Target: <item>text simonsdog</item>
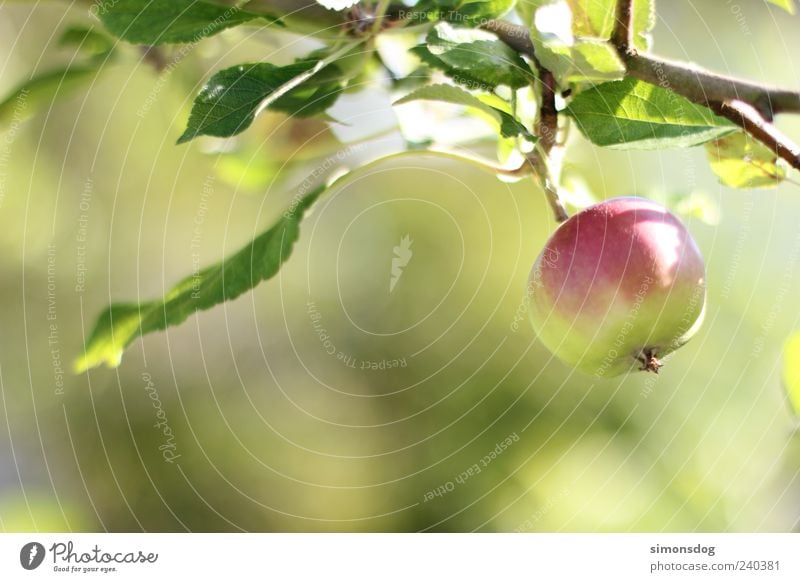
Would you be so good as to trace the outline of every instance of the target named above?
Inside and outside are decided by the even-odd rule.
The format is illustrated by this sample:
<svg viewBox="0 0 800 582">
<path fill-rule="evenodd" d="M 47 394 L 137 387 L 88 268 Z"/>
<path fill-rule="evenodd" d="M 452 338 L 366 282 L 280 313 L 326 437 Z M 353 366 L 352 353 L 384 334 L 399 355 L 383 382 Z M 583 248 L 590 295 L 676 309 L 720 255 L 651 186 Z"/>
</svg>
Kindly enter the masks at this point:
<svg viewBox="0 0 800 582">
<path fill-rule="evenodd" d="M 706 547 L 699 544 L 695 546 L 662 546 L 658 544 L 650 547 L 650 553 L 655 553 L 664 554 L 662 553 L 675 554 L 698 553 L 707 554 L 710 558 L 715 555 L 715 546 Z"/>
</svg>

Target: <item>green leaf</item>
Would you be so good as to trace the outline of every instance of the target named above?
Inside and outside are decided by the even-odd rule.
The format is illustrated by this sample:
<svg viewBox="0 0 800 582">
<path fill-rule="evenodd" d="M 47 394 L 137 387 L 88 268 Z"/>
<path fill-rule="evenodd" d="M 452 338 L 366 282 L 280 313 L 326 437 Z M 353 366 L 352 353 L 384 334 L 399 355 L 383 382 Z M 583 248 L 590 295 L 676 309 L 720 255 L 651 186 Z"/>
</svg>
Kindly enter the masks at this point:
<svg viewBox="0 0 800 582">
<path fill-rule="evenodd" d="M 790 14 L 795 14 L 795 5 L 794 0 L 766 0 L 766 1 L 783 9 Z"/>
<path fill-rule="evenodd" d="M 425 62 L 444 71 L 458 83 L 487 91 L 493 90 L 497 85 L 505 85 L 515 89 L 529 85 L 533 81 L 533 76 L 528 66 L 518 53 L 489 33 L 475 29 L 457 29 L 442 21 L 427 36 L 425 47 L 417 47 L 417 54 Z"/>
<path fill-rule="evenodd" d="M 624 80 L 604 83 L 583 91 L 574 97 L 565 112 L 573 117 L 582 133 L 594 144 L 607 147 L 645 149 L 695 146 L 735 131 L 735 126 L 728 120 L 717 116 L 707 108 L 695 104 L 660 87 L 629 78 Z"/>
<path fill-rule="evenodd" d="M 214 172 L 221 181 L 239 190 L 251 191 L 260 193 L 266 190 L 275 179 L 280 170 L 285 170 L 270 156 L 264 157 L 259 156 L 255 162 L 253 151 L 221 154 L 215 154 Z"/>
<path fill-rule="evenodd" d="M 453 81 L 473 91 L 492 91 L 494 87 L 485 83 L 484 80 L 472 75 L 469 70 L 461 70 L 453 68 L 430 52 L 426 45 L 419 45 L 409 49 L 409 51 L 420 59 L 428 67 L 442 71 Z M 413 83 L 418 86 L 420 80 L 425 80 L 425 77 L 430 77 L 430 72 L 426 76 L 424 69 L 416 71 L 407 77 L 401 77 L 395 81 L 395 86 Z"/>
<path fill-rule="evenodd" d="M 651 33 L 656 23 L 656 15 L 655 0 L 634 0 L 633 12 L 634 44 L 639 51 L 646 51 L 650 49 L 652 44 L 652 38 Z"/>
<path fill-rule="evenodd" d="M 58 42 L 60 46 L 72 46 L 77 48 L 82 52 L 94 58 L 104 58 L 113 52 L 115 41 L 111 38 L 93 27 L 75 26 L 71 26 L 64 30 L 60 37 Z"/>
<path fill-rule="evenodd" d="M 786 175 L 785 169 L 777 164 L 777 157 L 775 153 L 759 142 L 754 140 L 744 132 L 737 132 L 706 144 L 707 153 L 712 171 L 719 177 L 721 183 L 732 188 L 767 188 L 776 186 L 782 182 Z"/>
<path fill-rule="evenodd" d="M 572 29 L 575 37 L 589 37 L 606 40 L 610 38 L 614 25 L 617 0 L 567 0 L 573 17 Z M 633 21 L 634 45 L 640 50 L 647 51 L 651 42 L 649 34 L 655 24 L 655 0 L 634 0 L 633 7 Z"/>
<path fill-rule="evenodd" d="M 518 15 L 524 26 L 531 27 L 533 24 L 534 17 L 538 2 L 521 0 L 515 4 L 515 11 Z"/>
<path fill-rule="evenodd" d="M 710 197 L 703 191 L 695 190 L 688 193 L 674 192 L 668 195 L 666 201 L 668 206 L 681 216 L 690 217 L 709 225 L 715 226 L 719 224 L 720 216 L 720 210 L 718 202 Z"/>
<path fill-rule="evenodd" d="M 413 20 L 440 20 L 449 21 L 460 26 L 480 26 L 488 20 L 501 16 L 510 10 L 514 5 L 516 0 L 422 0 L 408 11 Z"/>
<path fill-rule="evenodd" d="M 534 44 L 537 56 L 542 64 L 555 75 L 558 82 L 562 85 L 583 81 L 598 82 L 622 79 L 625 73 L 625 65 L 620 59 L 615 49 L 606 41 L 586 39 L 580 40 L 569 46 L 562 44 L 557 41 L 545 41 L 534 37 Z"/>
<path fill-rule="evenodd" d="M 228 137 L 239 133 L 251 125 L 256 115 L 263 107 L 300 117 L 312 116 L 332 106 L 341 92 L 340 73 L 335 64 L 319 69 L 321 61 L 304 60 L 282 67 L 266 63 L 258 63 L 238 65 L 215 73 L 204 86 L 194 101 L 187 128 L 178 140 L 179 145 L 201 135 Z"/>
<path fill-rule="evenodd" d="M 74 364 L 75 372 L 81 372 L 103 364 L 113 367 L 118 366 L 125 348 L 142 335 L 180 324 L 197 311 L 208 309 L 220 303 L 234 299 L 275 275 L 288 258 L 299 235 L 299 225 L 305 212 L 317 199 L 326 188 L 319 187 L 303 197 L 271 227 L 231 257 L 182 280 L 160 300 L 136 304 L 114 304 L 100 315 L 85 347 L 84 353 Z"/>
<path fill-rule="evenodd" d="M 46 72 L 35 76 L 17 86 L 4 100 L 0 101 L 0 128 L 27 118 L 40 108 L 51 105 L 55 99 L 64 97 L 90 80 L 94 78 L 99 69 L 97 65 L 82 65 Z"/>
<path fill-rule="evenodd" d="M 782 378 L 787 395 L 789 404 L 794 414 L 800 417 L 800 332 L 794 332 L 786 341 L 784 345 Z"/>
<path fill-rule="evenodd" d="M 566 0 L 563 4 L 545 0 L 537 0 L 531 35 L 537 57 L 543 65 L 554 73 L 559 83 L 565 85 L 572 83 L 608 81 L 624 78 L 625 68 L 615 49 L 608 41 L 613 30 L 616 6 L 616 0 Z M 649 33 L 655 23 L 654 0 L 634 0 L 634 39 L 636 47 L 643 51 L 649 48 Z"/>
<path fill-rule="evenodd" d="M 112 34 L 131 43 L 154 45 L 165 43 L 191 43 L 218 33 L 227 28 L 241 24 L 263 15 L 251 14 L 234 6 L 224 7 L 191 0 L 112 0 L 99 4 L 102 8 L 97 11 L 98 16 Z"/>
<path fill-rule="evenodd" d="M 455 3 L 458 5 L 447 15 L 451 21 L 460 25 L 467 25 L 478 26 L 484 24 L 487 20 L 497 18 L 503 15 L 512 8 L 516 0 L 464 0 Z"/>
<path fill-rule="evenodd" d="M 58 40 L 59 46 L 75 47 L 82 53 L 90 57 L 82 62 L 77 61 L 65 67 L 47 71 L 33 76 L 16 87 L 0 102 L 0 128 L 14 122 L 18 122 L 27 118 L 41 108 L 50 106 L 58 98 L 62 98 L 94 79 L 104 61 L 114 52 L 114 40 L 93 28 L 78 26 L 65 28 Z"/>
<path fill-rule="evenodd" d="M 533 142 L 537 139 L 521 123 L 508 113 L 485 103 L 475 96 L 462 89 L 452 85 L 438 84 L 423 87 L 396 101 L 395 106 L 417 100 L 430 100 L 444 102 L 468 107 L 474 109 L 484 115 L 496 126 L 503 137 L 511 137 L 520 136 L 529 141 Z"/>
</svg>

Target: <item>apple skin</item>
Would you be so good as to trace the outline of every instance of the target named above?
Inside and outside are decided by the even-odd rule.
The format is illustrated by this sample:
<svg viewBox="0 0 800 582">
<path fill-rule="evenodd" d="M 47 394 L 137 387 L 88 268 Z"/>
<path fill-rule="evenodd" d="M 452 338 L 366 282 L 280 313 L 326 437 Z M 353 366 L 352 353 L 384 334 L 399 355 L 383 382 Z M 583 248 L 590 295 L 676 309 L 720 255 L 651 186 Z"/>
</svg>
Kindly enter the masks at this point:
<svg viewBox="0 0 800 582">
<path fill-rule="evenodd" d="M 615 376 L 636 369 L 657 372 L 661 365 L 660 358 L 680 347 L 694 335 L 701 325 L 705 309 L 705 265 L 699 249 L 682 222 L 664 207 L 652 201 L 636 197 L 621 197 L 607 200 L 577 213 L 560 225 L 547 242 L 532 268 L 528 290 L 528 307 L 530 320 L 541 342 L 562 361 L 584 372 L 601 377 Z"/>
</svg>

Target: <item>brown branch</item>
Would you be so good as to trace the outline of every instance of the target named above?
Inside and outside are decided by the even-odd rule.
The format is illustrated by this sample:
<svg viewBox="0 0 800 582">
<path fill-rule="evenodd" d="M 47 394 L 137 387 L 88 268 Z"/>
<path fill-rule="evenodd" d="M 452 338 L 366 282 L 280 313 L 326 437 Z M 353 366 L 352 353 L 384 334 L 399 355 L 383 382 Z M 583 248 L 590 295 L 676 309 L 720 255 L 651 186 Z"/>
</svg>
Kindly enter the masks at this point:
<svg viewBox="0 0 800 582">
<path fill-rule="evenodd" d="M 166 58 L 161 50 L 157 46 L 143 45 L 140 48 L 140 52 L 142 56 L 142 61 L 153 67 L 158 74 L 162 73 L 166 68 L 168 64 Z"/>
<path fill-rule="evenodd" d="M 689 64 L 674 62 L 650 55 L 644 55 L 637 52 L 632 42 L 630 21 L 632 17 L 631 0 L 620 0 L 617 5 L 616 22 L 611 39 L 626 67 L 627 74 L 634 78 L 664 88 L 693 102 L 708 107 L 731 120 L 790 164 L 794 168 L 800 171 L 800 147 L 771 124 L 772 117 L 779 113 L 800 113 L 800 92 L 760 84 L 710 72 Z M 506 44 L 521 54 L 535 57 L 534 48 L 527 28 L 503 21 L 490 21 L 484 28 L 493 32 Z"/>
<path fill-rule="evenodd" d="M 502 20 L 490 20 L 481 27 L 496 34 L 503 42 L 519 53 L 529 57 L 537 70 L 537 76 L 541 89 L 539 112 L 535 132 L 539 139 L 535 149 L 525 159 L 540 183 L 557 222 L 562 222 L 570 218 L 558 194 L 557 185 L 554 181 L 548 167 L 547 159 L 556 142 L 558 130 L 558 111 L 555 104 L 556 82 L 552 72 L 543 67 L 536 57 L 530 35 L 527 29 Z"/>
<path fill-rule="evenodd" d="M 732 121 L 753 137 L 762 143 L 778 156 L 788 162 L 793 168 L 800 168 L 800 147 L 795 144 L 771 123 L 763 118 L 760 112 L 750 104 L 737 100 L 722 103 L 712 103 L 708 105 L 715 113 Z"/>
<path fill-rule="evenodd" d="M 559 223 L 566 221 L 569 216 L 559 196 L 557 186 L 554 181 L 549 170 L 545 157 L 537 150 L 529 154 L 526 158 L 532 169 L 534 176 L 541 185 L 547 200 L 553 212 L 555 220 Z"/>
<path fill-rule="evenodd" d="M 558 194 L 557 185 L 553 180 L 546 161 L 555 144 L 558 130 L 558 113 L 555 102 L 556 82 L 552 72 L 543 67 L 536 57 L 531 39 L 527 29 L 501 20 L 492 20 L 483 25 L 485 29 L 495 33 L 500 39 L 517 52 L 530 58 L 537 70 L 537 75 L 541 89 L 539 112 L 535 133 L 539 139 L 535 149 L 525 158 L 540 183 L 557 222 L 563 222 L 569 217 Z"/>
<path fill-rule="evenodd" d="M 627 67 L 629 75 L 640 80 L 665 87 L 695 102 L 705 103 L 714 101 L 721 102 L 733 99 L 738 99 L 752 104 L 760 110 L 767 107 L 773 114 L 784 113 L 800 113 L 800 92 L 756 83 L 711 72 L 688 64 L 675 62 L 649 55 L 644 55 L 631 50 L 629 45 L 627 53 L 620 55 Z M 506 44 L 521 54 L 529 56 L 534 56 L 534 48 L 527 28 L 510 22 L 493 20 L 487 23 L 484 28 L 494 33 Z"/>
<path fill-rule="evenodd" d="M 553 73 L 542 66 L 537 61 L 538 76 L 541 89 L 539 115 L 536 131 L 539 141 L 539 146 L 545 154 L 549 154 L 556 142 L 556 136 L 558 129 L 558 113 L 555 102 L 556 90 L 556 82 Z"/>
<path fill-rule="evenodd" d="M 633 0 L 618 0 L 616 6 L 615 19 L 615 25 L 612 32 L 610 40 L 620 54 L 635 53 L 635 48 L 633 36 Z"/>
<path fill-rule="evenodd" d="M 633 32 L 633 0 L 617 0 L 616 20 L 610 40 L 621 59 L 625 62 L 627 73 L 635 78 L 661 86 L 711 109 L 717 114 L 730 120 L 795 168 L 800 170 L 800 148 L 792 140 L 777 129 L 771 122 L 777 105 L 791 105 L 791 98 L 800 101 L 800 94 L 764 87 L 751 83 L 687 68 L 678 64 L 639 55 L 634 45 Z M 718 99 L 711 95 L 712 89 L 717 91 L 722 87 L 726 93 Z M 747 93 L 748 99 L 741 93 Z"/>
<path fill-rule="evenodd" d="M 565 222 L 569 217 L 558 193 L 558 187 L 552 177 L 547 161 L 555 144 L 558 130 L 558 113 L 555 102 L 556 88 L 556 82 L 553 73 L 542 66 L 534 57 L 533 61 L 537 69 L 540 88 L 540 94 L 539 115 L 536 126 L 536 134 L 539 139 L 533 152 L 527 156 L 527 160 L 530 164 L 543 189 L 557 222 Z"/>
<path fill-rule="evenodd" d="M 647 55 L 629 53 L 623 57 L 629 75 L 640 80 L 669 89 L 696 103 L 722 102 L 735 99 L 749 103 L 756 107 L 767 120 L 780 113 L 800 113 L 800 92 L 760 84 L 714 73 L 689 65 Z"/>
<path fill-rule="evenodd" d="M 501 40 L 507 45 L 517 52 L 530 58 L 535 59 L 534 47 L 530 35 L 529 31 L 526 27 L 501 20 L 490 20 L 482 25 L 484 29 L 494 33 Z"/>
</svg>

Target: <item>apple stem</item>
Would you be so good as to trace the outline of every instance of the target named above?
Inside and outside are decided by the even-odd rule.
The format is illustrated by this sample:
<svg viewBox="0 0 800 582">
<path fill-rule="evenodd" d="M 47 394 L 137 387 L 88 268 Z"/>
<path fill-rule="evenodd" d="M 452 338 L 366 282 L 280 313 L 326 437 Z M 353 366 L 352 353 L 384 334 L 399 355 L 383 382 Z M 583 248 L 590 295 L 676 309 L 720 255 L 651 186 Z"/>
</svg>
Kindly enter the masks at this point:
<svg viewBox="0 0 800 582">
<path fill-rule="evenodd" d="M 553 212 L 556 222 L 560 223 L 566 221 L 569 216 L 560 198 L 558 190 L 558 182 L 552 174 L 548 161 L 551 156 L 551 152 L 556 145 L 559 128 L 556 100 L 556 80 L 552 72 L 547 69 L 533 56 L 531 58 L 537 70 L 540 89 L 540 97 L 539 114 L 535 124 L 535 132 L 539 140 L 534 150 L 526 157 L 533 170 L 534 175 L 540 183 L 546 198 Z"/>
<path fill-rule="evenodd" d="M 661 361 L 656 356 L 655 350 L 649 348 L 645 348 L 636 359 L 642 363 L 642 367 L 640 370 L 658 374 L 660 368 L 664 366 Z"/>
</svg>

